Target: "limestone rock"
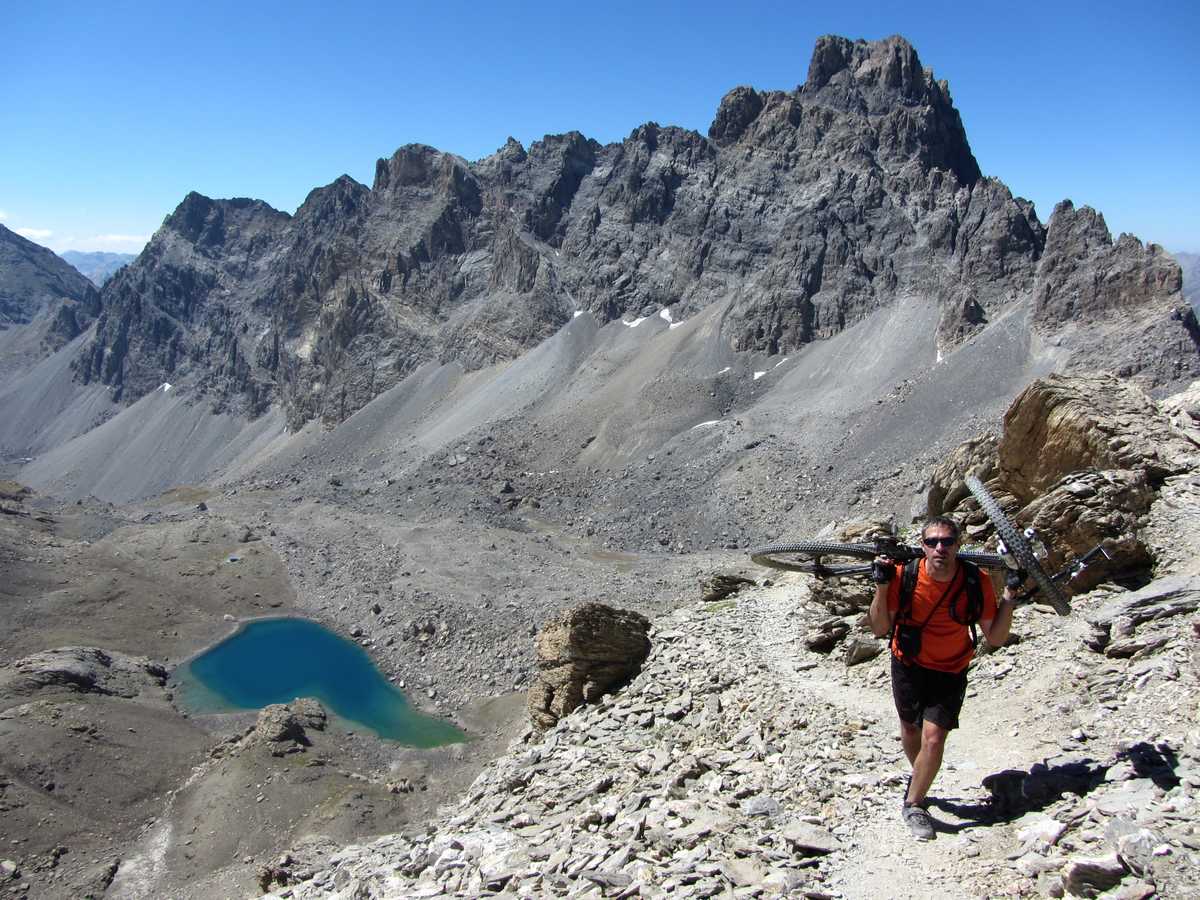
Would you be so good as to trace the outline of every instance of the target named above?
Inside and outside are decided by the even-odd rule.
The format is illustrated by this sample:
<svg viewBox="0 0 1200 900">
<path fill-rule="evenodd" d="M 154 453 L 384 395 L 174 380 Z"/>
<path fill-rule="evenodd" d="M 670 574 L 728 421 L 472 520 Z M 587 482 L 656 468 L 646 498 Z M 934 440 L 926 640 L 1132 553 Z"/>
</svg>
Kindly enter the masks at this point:
<svg viewBox="0 0 1200 900">
<path fill-rule="evenodd" d="M 798 852 L 807 855 L 823 855 L 831 853 L 841 848 L 840 842 L 828 831 L 821 827 L 802 822 L 795 822 L 785 827 L 781 832 L 783 839 Z"/>
<path fill-rule="evenodd" d="M 251 744 L 265 745 L 274 756 L 301 750 L 311 744 L 305 729 L 324 730 L 327 716 L 324 709 L 318 701 L 310 698 L 303 698 L 288 704 L 273 704 L 263 708 L 259 714 L 254 727 L 247 740 Z"/>
<path fill-rule="evenodd" d="M 854 666 L 878 656 L 884 650 L 884 642 L 875 639 L 863 637 L 856 637 L 847 644 L 844 657 L 846 667 Z"/>
<path fill-rule="evenodd" d="M 249 199 L 217 200 L 189 193 L 135 260 L 105 284 L 96 329 L 75 360 L 76 379 L 110 385 L 119 402 L 129 402 L 171 379 L 195 381 L 219 407 L 252 412 L 279 402 L 294 429 L 313 417 L 339 422 L 427 362 L 458 360 L 470 370 L 514 357 L 555 332 L 578 309 L 602 323 L 673 308 L 684 317 L 732 297 L 721 338 L 733 349 L 785 353 L 834 335 L 903 296 L 921 297 L 936 313 L 939 346 L 954 346 L 1035 295 L 1039 328 L 1064 331 L 1085 316 L 1139 315 L 1136 339 L 1115 344 L 1124 366 L 1158 382 L 1181 378 L 1196 362 L 1186 320 L 1167 317 L 1181 277 L 1177 263 L 1132 238 L 1113 243 L 1091 212 L 1060 206 L 1047 233 L 1030 205 L 993 178 L 983 178 L 947 85 L 924 66 L 914 47 L 901 37 L 867 42 L 826 35 L 814 46 L 805 84 L 789 92 L 736 87 L 722 99 L 707 135 L 648 122 L 606 147 L 576 132 L 547 136 L 526 148 L 513 141 L 475 163 L 422 145 L 408 145 L 379 161 L 370 187 L 345 176 L 312 191 L 293 217 Z M 1084 360 L 1095 343 L 1108 350 L 1120 336 L 1081 328 L 1076 353 Z M 507 212 L 497 219 L 497 196 Z"/>
<path fill-rule="evenodd" d="M 300 719 L 287 704 L 273 704 L 265 707 L 259 713 L 254 730 L 256 738 L 266 743 L 275 743 L 302 739 L 304 735 L 304 727 Z"/>
<path fill-rule="evenodd" d="M 1173 431 L 1152 400 L 1135 385 L 1106 373 L 1069 376 L 1054 375 L 1035 381 L 1014 400 L 1005 416 L 1003 433 L 997 448 L 1002 483 L 1025 504 L 1065 476 L 1084 469 L 1143 471 L 1149 484 L 1156 486 L 1166 477 L 1197 464 L 1196 447 Z"/>
<path fill-rule="evenodd" d="M 27 498 L 33 494 L 32 489 L 24 485 L 14 481 L 4 480 L 0 480 L 0 501 L 6 501 L 19 504 L 24 502 Z"/>
<path fill-rule="evenodd" d="M 926 515 L 933 516 L 945 514 L 953 510 L 970 495 L 965 483 L 965 476 L 971 473 L 986 483 L 996 475 L 997 465 L 996 457 L 997 439 L 993 433 L 989 432 L 961 444 L 934 469 L 927 494 Z"/>
<path fill-rule="evenodd" d="M 849 626 L 840 618 L 830 618 L 821 622 L 804 636 L 803 641 L 805 647 L 810 650 L 821 653 L 830 653 L 849 631 Z"/>
<path fill-rule="evenodd" d="M 1109 647 L 1115 631 L 1120 630 L 1122 638 L 1128 639 L 1137 627 L 1149 622 L 1164 620 L 1183 614 L 1195 612 L 1200 606 L 1200 577 L 1173 576 L 1156 580 L 1143 589 L 1117 595 L 1087 617 L 1093 633 L 1085 641 L 1090 648 L 1099 652 Z"/>
<path fill-rule="evenodd" d="M 15 662 L 10 674 L 0 673 L 0 692 L 27 693 L 45 689 L 62 688 L 82 693 L 95 693 L 131 698 L 149 690 L 161 690 L 168 674 L 164 667 L 144 657 L 136 657 L 95 647 L 74 647 L 58 648 L 33 654 Z"/>
<path fill-rule="evenodd" d="M 290 708 L 305 727 L 320 731 L 326 730 L 328 716 L 325 709 L 319 701 L 313 698 L 300 698 L 289 703 Z"/>
<path fill-rule="evenodd" d="M 895 537 L 896 531 L 895 523 L 889 518 L 872 518 L 851 520 L 842 524 L 838 530 L 834 539 L 839 542 L 857 543 L 870 541 L 880 537 L 885 538 Z"/>
<path fill-rule="evenodd" d="M 1089 562 L 1088 568 L 1068 585 L 1071 591 L 1084 592 L 1115 574 L 1127 574 L 1149 570 L 1153 560 L 1139 533 L 1156 495 L 1142 470 L 1076 471 L 1064 478 L 1048 492 L 1036 498 L 1016 515 L 1021 525 L 1034 527 L 1048 551 L 1042 566 L 1049 572 L 1056 572 L 1069 560 L 1079 558 L 1099 544 L 1103 545 L 1109 557 L 1098 556 Z"/>
<path fill-rule="evenodd" d="M 1043 255 L 1039 261 L 1033 291 L 1035 325 L 1048 331 L 1081 319 L 1089 322 L 1086 336 L 1067 334 L 1066 346 L 1076 349 L 1070 367 L 1076 371 L 1104 369 L 1124 377 L 1135 376 L 1148 387 L 1191 380 L 1197 376 L 1194 360 L 1180 360 L 1175 353 L 1181 347 L 1194 346 L 1198 334 L 1195 313 L 1182 297 L 1181 269 L 1163 249 L 1124 233 L 1114 242 L 1102 215 L 1089 207 L 1076 208 L 1068 199 L 1057 204 L 1047 226 Z M 1169 322 L 1179 326 L 1170 338 L 1160 328 Z"/>
<path fill-rule="evenodd" d="M 732 143 L 742 136 L 750 125 L 763 109 L 763 98 L 752 87 L 740 86 L 730 91 L 722 98 L 716 115 L 708 131 L 708 136 L 719 145 Z"/>
<path fill-rule="evenodd" d="M 1188 388 L 1159 402 L 1159 407 L 1167 417 L 1170 426 L 1176 433 L 1200 448 L 1200 382 L 1193 382 Z"/>
<path fill-rule="evenodd" d="M 831 614 L 838 616 L 847 616 L 864 611 L 869 607 L 874 595 L 874 585 L 869 579 L 849 577 L 839 578 L 832 577 L 822 578 L 814 577 L 811 582 L 810 591 L 810 600 L 825 607 Z"/>
<path fill-rule="evenodd" d="M 1103 857 L 1077 858 L 1069 861 L 1063 871 L 1063 880 L 1066 891 L 1074 896 L 1090 898 L 1095 897 L 1119 884 L 1128 870 L 1115 853 Z"/>
<path fill-rule="evenodd" d="M 721 600 L 747 586 L 756 585 L 753 580 L 739 576 L 721 573 L 715 573 L 701 583 L 702 602 L 713 602 Z"/>
<path fill-rule="evenodd" d="M 598 603 L 586 603 L 554 617 L 544 625 L 536 640 L 538 674 L 529 692 L 528 704 L 534 728 L 546 729 L 583 703 L 595 701 L 603 694 L 622 685 L 635 675 L 650 651 L 649 620 L 635 612 L 617 609 Z"/>
</svg>

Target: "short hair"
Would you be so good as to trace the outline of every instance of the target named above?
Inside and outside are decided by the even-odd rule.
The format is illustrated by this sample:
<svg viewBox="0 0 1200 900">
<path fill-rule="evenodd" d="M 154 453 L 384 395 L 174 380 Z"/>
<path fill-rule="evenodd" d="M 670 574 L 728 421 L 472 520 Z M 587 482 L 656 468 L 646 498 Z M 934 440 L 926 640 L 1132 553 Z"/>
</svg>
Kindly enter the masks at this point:
<svg viewBox="0 0 1200 900">
<path fill-rule="evenodd" d="M 924 539 L 928 530 L 933 527 L 941 527 L 949 529 L 954 537 L 955 543 L 957 543 L 961 533 L 958 523 L 953 519 L 947 516 L 942 515 L 938 515 L 927 518 L 923 524 L 921 530 L 921 535 Z"/>
</svg>

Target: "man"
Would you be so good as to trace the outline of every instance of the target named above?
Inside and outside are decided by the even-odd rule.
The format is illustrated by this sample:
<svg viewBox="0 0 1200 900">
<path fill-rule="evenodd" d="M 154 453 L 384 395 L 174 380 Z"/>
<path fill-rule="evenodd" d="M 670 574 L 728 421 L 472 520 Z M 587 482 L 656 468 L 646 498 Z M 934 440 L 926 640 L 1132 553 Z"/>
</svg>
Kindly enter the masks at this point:
<svg viewBox="0 0 1200 900">
<path fill-rule="evenodd" d="M 901 609 L 902 568 L 886 556 L 877 557 L 872 568 L 877 590 L 869 611 L 869 624 L 877 638 L 891 633 L 893 694 L 900 723 L 901 743 L 912 768 L 901 817 L 919 841 L 934 838 L 933 822 L 925 808 L 927 793 L 940 768 L 947 736 L 957 725 L 967 686 L 966 670 L 975 652 L 969 626 L 972 619 L 971 597 L 982 601 L 977 612 L 979 629 L 990 645 L 1000 646 L 1009 638 L 1015 592 L 1024 580 L 1025 572 L 1010 572 L 1002 599 L 997 605 L 990 579 L 957 559 L 960 531 L 954 520 L 941 516 L 929 519 L 922 528 L 923 559 L 919 563 L 911 600 Z M 968 580 L 979 583 L 968 591 Z"/>
</svg>

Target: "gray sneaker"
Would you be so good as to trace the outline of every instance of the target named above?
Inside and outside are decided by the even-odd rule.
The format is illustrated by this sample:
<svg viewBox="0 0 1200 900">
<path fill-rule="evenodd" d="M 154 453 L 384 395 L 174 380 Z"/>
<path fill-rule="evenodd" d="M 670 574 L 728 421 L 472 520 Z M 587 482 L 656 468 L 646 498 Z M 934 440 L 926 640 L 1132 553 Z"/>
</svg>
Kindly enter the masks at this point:
<svg viewBox="0 0 1200 900">
<path fill-rule="evenodd" d="M 933 840 L 935 835 L 932 819 L 924 808 L 914 805 L 905 805 L 902 809 L 902 818 L 916 839 L 924 841 Z"/>
</svg>

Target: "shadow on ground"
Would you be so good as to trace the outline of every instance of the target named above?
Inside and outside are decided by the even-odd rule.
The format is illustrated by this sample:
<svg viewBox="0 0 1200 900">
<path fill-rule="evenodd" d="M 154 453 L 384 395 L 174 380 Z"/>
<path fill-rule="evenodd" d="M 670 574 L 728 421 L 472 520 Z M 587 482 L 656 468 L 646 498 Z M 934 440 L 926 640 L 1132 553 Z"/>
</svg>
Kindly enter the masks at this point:
<svg viewBox="0 0 1200 900">
<path fill-rule="evenodd" d="M 986 776 L 982 783 L 990 796 L 976 803 L 957 798 L 929 798 L 929 805 L 961 820 L 957 823 L 935 822 L 938 832 L 957 833 L 974 827 L 989 826 L 1012 821 L 1028 813 L 1044 810 L 1068 793 L 1083 797 L 1105 782 L 1108 770 L 1119 763 L 1128 762 L 1137 777 L 1149 779 L 1164 790 L 1177 786 L 1180 780 L 1176 773 L 1178 758 L 1169 746 L 1141 741 L 1116 754 L 1111 761 L 1102 763 L 1086 756 L 1055 763 L 1036 763 L 1027 770 L 1009 769 Z"/>
</svg>

